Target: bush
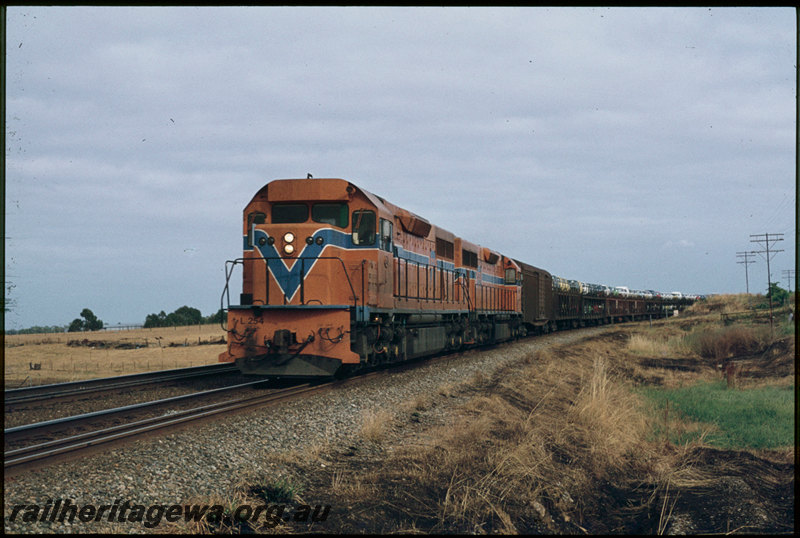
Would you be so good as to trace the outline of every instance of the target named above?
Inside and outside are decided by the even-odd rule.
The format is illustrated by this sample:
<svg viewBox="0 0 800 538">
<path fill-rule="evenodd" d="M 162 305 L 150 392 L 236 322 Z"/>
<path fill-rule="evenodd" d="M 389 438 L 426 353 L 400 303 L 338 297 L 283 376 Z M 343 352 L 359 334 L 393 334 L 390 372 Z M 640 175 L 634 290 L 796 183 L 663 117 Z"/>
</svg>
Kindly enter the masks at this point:
<svg viewBox="0 0 800 538">
<path fill-rule="evenodd" d="M 776 306 L 782 306 L 786 304 L 789 300 L 789 292 L 781 287 L 776 283 L 772 283 L 768 290 L 767 297 L 772 297 L 773 304 Z"/>
<path fill-rule="evenodd" d="M 296 495 L 299 495 L 302 491 L 302 487 L 286 478 L 282 477 L 262 485 L 256 485 L 251 487 L 249 493 L 263 500 L 268 503 L 287 503 L 293 501 Z"/>
<path fill-rule="evenodd" d="M 732 326 L 713 330 L 705 330 L 699 334 L 695 333 L 689 337 L 690 344 L 693 350 L 702 357 L 719 360 L 737 356 L 752 354 L 763 351 L 769 343 L 769 329 L 758 327 Z"/>
</svg>

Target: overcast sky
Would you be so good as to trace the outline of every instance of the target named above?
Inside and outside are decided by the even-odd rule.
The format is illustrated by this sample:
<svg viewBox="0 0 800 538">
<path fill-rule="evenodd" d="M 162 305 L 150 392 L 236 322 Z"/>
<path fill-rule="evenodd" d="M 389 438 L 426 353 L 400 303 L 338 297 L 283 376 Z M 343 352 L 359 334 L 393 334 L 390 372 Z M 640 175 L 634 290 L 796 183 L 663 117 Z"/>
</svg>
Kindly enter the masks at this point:
<svg viewBox="0 0 800 538">
<path fill-rule="evenodd" d="M 142 323 L 147 315 L 189 305 L 208 315 L 218 310 L 226 260 L 241 257 L 242 210 L 259 188 L 274 178 L 341 177 L 463 237 L 566 278 L 613 286 L 693 293 L 745 292 L 745 272 L 735 253 L 759 249 L 750 234 L 784 233 L 771 264 L 772 277 L 786 287 L 783 270 L 794 269 L 796 242 L 796 14 L 789 8 L 147 8 L 8 7 L 6 57 L 5 280 L 14 309 L 6 315 L 5 328 L 67 324 L 87 306 L 108 325 Z M 766 262 L 759 256 L 749 267 L 750 291 L 766 291 Z"/>
</svg>

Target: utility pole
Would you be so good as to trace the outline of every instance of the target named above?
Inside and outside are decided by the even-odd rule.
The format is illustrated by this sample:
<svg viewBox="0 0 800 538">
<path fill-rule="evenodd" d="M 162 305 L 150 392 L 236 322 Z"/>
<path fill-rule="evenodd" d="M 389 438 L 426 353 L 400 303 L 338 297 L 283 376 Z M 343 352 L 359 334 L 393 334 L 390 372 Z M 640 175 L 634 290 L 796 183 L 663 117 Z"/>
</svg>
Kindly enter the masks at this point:
<svg viewBox="0 0 800 538">
<path fill-rule="evenodd" d="M 737 264 L 744 264 L 746 275 L 746 291 L 749 295 L 749 282 L 748 271 L 747 266 L 751 263 L 755 263 L 755 260 L 748 259 L 748 256 L 751 256 L 755 254 L 754 250 L 749 252 L 737 252 L 737 257 L 742 258 L 743 256 L 743 261 L 738 261 Z"/>
<path fill-rule="evenodd" d="M 784 250 L 773 250 L 771 255 L 770 250 L 771 242 L 773 244 L 779 241 L 783 241 L 783 234 L 750 234 L 751 242 L 756 243 L 764 247 L 765 250 L 761 251 L 754 251 L 766 259 L 767 264 L 768 282 L 768 293 L 770 309 L 770 324 L 772 336 L 774 339 L 773 312 L 773 307 L 771 289 L 770 260 L 772 256 Z"/>
<path fill-rule="evenodd" d="M 782 272 L 783 278 L 784 276 L 787 280 L 787 290 L 791 293 L 793 293 L 793 289 L 794 289 L 791 284 L 792 279 L 795 279 L 795 270 L 783 270 Z"/>
</svg>

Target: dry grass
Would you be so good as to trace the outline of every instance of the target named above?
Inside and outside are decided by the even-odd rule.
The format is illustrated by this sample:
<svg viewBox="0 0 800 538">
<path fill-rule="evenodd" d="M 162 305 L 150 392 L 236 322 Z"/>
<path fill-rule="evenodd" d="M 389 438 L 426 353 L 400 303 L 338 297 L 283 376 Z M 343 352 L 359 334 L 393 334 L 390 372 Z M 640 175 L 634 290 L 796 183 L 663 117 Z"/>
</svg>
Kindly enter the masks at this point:
<svg viewBox="0 0 800 538">
<path fill-rule="evenodd" d="M 70 341 L 87 339 L 91 341 L 148 343 L 157 347 L 159 339 L 164 347 L 170 344 L 179 344 L 197 342 L 198 338 L 205 340 L 222 337 L 226 334 L 219 324 L 201 325 L 174 327 L 165 327 L 146 329 L 88 331 L 84 332 L 5 335 L 5 347 L 14 347 L 20 345 L 65 344 Z"/>
<path fill-rule="evenodd" d="M 644 380 L 644 384 L 654 384 L 669 387 L 676 387 L 700 381 L 711 381 L 726 375 L 726 367 L 733 367 L 737 376 L 748 377 L 753 366 L 747 359 L 758 357 L 767 351 L 778 352 L 782 348 L 773 343 L 768 324 L 742 321 L 734 325 L 723 325 L 712 313 L 713 321 L 705 320 L 695 323 L 633 330 L 630 335 L 625 350 L 636 359 L 628 364 L 633 377 Z M 775 368 L 770 369 L 765 361 L 759 359 L 759 368 L 769 370 L 769 378 L 781 377 Z M 736 365 L 727 364 L 731 360 L 736 360 Z M 657 379 L 652 375 L 659 368 Z"/>
<path fill-rule="evenodd" d="M 409 414 L 426 410 L 432 405 L 433 397 L 430 395 L 424 394 L 420 394 L 410 400 L 407 400 L 400 405 L 400 409 L 403 413 L 407 413 Z"/>
<path fill-rule="evenodd" d="M 663 358 L 681 356 L 687 356 L 691 351 L 684 335 L 669 337 L 659 336 L 655 336 L 647 334 L 632 334 L 628 343 L 628 351 L 638 355 Z"/>
<path fill-rule="evenodd" d="M 744 294 L 723 294 L 709 297 L 704 300 L 696 302 L 684 310 L 686 315 L 702 315 L 712 313 L 725 313 L 740 312 L 752 309 L 758 304 L 764 301 L 764 295 Z"/>
<path fill-rule="evenodd" d="M 656 341 L 644 335 L 638 334 L 633 334 L 628 343 L 628 350 L 634 353 L 639 354 L 659 357 L 668 355 L 669 349 L 665 342 Z"/>
<path fill-rule="evenodd" d="M 575 402 L 569 409 L 568 422 L 572 437 L 588 444 L 594 468 L 614 470 L 621 467 L 632 449 L 641 443 L 648 429 L 646 417 L 641 413 L 642 405 L 640 398 L 631 393 L 624 385 L 613 380 L 609 373 L 604 359 L 595 356 L 591 371 L 587 373 L 587 379 L 581 380 L 581 389 Z"/>
<path fill-rule="evenodd" d="M 367 441 L 375 443 L 380 443 L 384 438 L 391 425 L 393 414 L 384 410 L 366 410 L 362 415 L 362 422 L 360 432 L 362 438 Z"/>
<path fill-rule="evenodd" d="M 453 397 L 457 394 L 459 387 L 459 383 L 454 383 L 449 382 L 441 384 L 437 387 L 437 391 L 439 395 L 447 397 Z"/>
<path fill-rule="evenodd" d="M 763 351 L 771 342 L 769 326 L 749 326 L 737 325 L 710 330 L 703 331 L 695 336 L 693 340 L 693 349 L 702 357 L 720 360 L 736 356 L 747 355 Z"/>
<path fill-rule="evenodd" d="M 4 370 L 6 387 L 12 387 L 20 385 L 51 383 L 217 363 L 218 355 L 226 350 L 225 344 L 197 345 L 224 339 L 225 333 L 218 324 L 174 328 L 140 329 L 128 331 L 100 331 L 80 333 L 39 334 L 27 335 L 7 335 L 4 342 Z M 40 369 L 32 370 L 30 364 L 40 364 Z M 117 349 L 116 346 L 126 346 L 134 349 Z M 71 342 L 90 345 L 67 345 Z"/>
<path fill-rule="evenodd" d="M 616 382 L 604 358 L 583 353 L 566 358 L 540 352 L 522 371 L 504 372 L 494 378 L 492 393 L 472 399 L 463 410 L 463 417 L 454 424 L 432 432 L 430 444 L 402 446 L 370 482 L 415 484 L 414 492 L 396 492 L 401 497 L 392 501 L 405 507 L 404 512 L 432 523 L 431 532 L 443 531 L 516 533 L 523 531 L 514 524 L 522 512 L 530 512 L 533 502 L 546 512 L 545 521 L 556 513 L 567 518 L 577 509 L 575 498 L 585 493 L 598 478 L 611 481 L 626 474 L 648 448 L 645 440 L 648 424 L 638 397 Z M 429 493 L 427 497 L 418 497 L 419 490 Z"/>
<path fill-rule="evenodd" d="M 639 328 L 631 332 L 626 350 L 636 355 L 661 358 L 668 357 L 685 357 L 690 356 L 692 352 L 687 337 L 688 333 L 672 324 L 663 324 L 645 329 Z"/>
<path fill-rule="evenodd" d="M 360 473 L 354 472 L 344 469 L 335 469 L 331 476 L 330 493 L 338 498 L 349 499 L 354 499 L 374 497 L 380 493 L 375 485 L 364 480 Z"/>
</svg>

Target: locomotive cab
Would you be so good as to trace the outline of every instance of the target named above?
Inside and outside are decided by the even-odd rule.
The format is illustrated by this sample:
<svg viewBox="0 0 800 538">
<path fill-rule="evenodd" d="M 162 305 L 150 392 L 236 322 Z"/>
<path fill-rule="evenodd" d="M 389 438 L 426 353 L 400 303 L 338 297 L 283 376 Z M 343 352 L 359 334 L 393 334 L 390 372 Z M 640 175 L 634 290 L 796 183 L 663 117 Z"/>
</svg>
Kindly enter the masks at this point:
<svg viewBox="0 0 800 538">
<path fill-rule="evenodd" d="M 341 179 L 315 179 L 311 180 L 278 180 L 269 183 L 258 192 L 244 210 L 243 229 L 244 252 L 242 258 L 228 262 L 223 302 L 229 295 L 229 284 L 234 267 L 242 265 L 242 291 L 238 305 L 228 304 L 228 351 L 220 355 L 221 362 L 235 361 L 242 373 L 292 377 L 331 376 L 343 365 L 358 365 L 362 359 L 351 348 L 352 327 L 357 321 L 367 318 L 369 309 L 391 301 L 392 214 L 378 198 Z"/>
</svg>

